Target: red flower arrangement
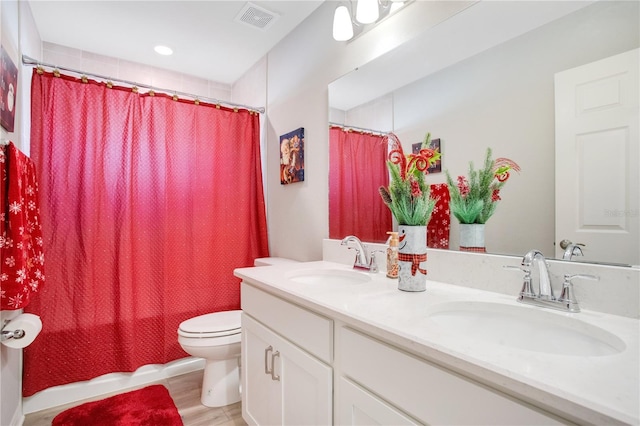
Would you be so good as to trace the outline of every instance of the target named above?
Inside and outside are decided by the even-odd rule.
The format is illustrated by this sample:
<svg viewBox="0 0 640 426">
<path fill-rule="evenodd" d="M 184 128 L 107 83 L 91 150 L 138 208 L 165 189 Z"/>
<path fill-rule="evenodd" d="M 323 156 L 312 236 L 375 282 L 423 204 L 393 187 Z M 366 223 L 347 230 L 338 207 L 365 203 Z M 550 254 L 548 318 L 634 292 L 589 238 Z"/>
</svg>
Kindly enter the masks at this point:
<svg viewBox="0 0 640 426">
<path fill-rule="evenodd" d="M 388 188 L 380 187 L 379 191 L 384 202 L 390 209 L 400 225 L 417 225 L 426 226 L 430 219 L 436 200 L 430 197 L 430 189 L 425 180 L 425 175 L 429 166 L 437 161 L 440 157 L 440 152 L 428 148 L 431 134 L 427 133 L 418 153 L 405 156 L 400 142 L 396 135 L 392 133 L 385 137 L 385 141 L 391 142 L 391 148 L 388 158 L 387 165 L 391 175 L 391 181 Z"/>
</svg>

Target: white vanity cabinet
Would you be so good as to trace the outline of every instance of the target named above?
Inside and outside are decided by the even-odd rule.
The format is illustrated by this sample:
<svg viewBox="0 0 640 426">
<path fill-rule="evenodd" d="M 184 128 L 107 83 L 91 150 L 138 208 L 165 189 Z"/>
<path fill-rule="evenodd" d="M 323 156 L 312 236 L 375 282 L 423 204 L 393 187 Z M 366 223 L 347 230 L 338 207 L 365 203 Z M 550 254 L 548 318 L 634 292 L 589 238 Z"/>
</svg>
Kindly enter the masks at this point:
<svg viewBox="0 0 640 426">
<path fill-rule="evenodd" d="M 625 348 L 611 355 L 595 356 L 577 356 L 530 350 L 468 337 L 463 333 L 451 334 L 429 317 L 445 307 L 449 309 L 477 304 L 495 304 L 496 309 L 518 309 L 526 320 L 543 314 L 554 327 L 556 318 L 541 308 L 520 306 L 511 296 L 432 281 L 429 291 L 421 293 L 398 292 L 397 283 L 381 274 L 369 275 L 370 281 L 351 285 L 329 279 L 322 283 L 292 279 L 299 276 L 340 277 L 354 275 L 351 266 L 322 261 L 287 267 L 241 268 L 234 273 L 242 279 L 243 338 L 242 349 L 243 418 L 250 424 L 393 425 L 433 424 L 542 425 L 567 424 L 638 424 L 638 319 L 584 310 L 575 319 L 579 331 L 602 328 L 601 333 L 611 333 L 622 341 Z M 565 314 L 558 314 L 557 319 L 567 319 Z"/>
<path fill-rule="evenodd" d="M 242 369 L 243 417 L 248 424 L 263 425 L 294 425 L 311 424 L 326 425 L 332 423 L 333 411 L 333 372 L 329 364 L 332 357 L 332 321 L 243 283 L 242 288 Z"/>
<path fill-rule="evenodd" d="M 349 418 L 357 419 L 356 405 L 342 398 L 351 398 L 354 392 L 351 388 L 355 386 L 369 395 L 367 406 L 374 407 L 377 399 L 379 408 L 371 413 L 380 413 L 393 419 L 389 424 L 415 424 L 404 412 L 408 413 L 421 424 L 444 424 L 543 425 L 566 424 L 566 422 L 525 403 L 423 359 L 416 357 L 385 343 L 347 327 L 341 327 L 337 330 L 336 363 L 340 365 L 342 378 L 338 383 L 337 419 L 338 424 L 362 424 Z M 345 411 L 345 405 L 354 407 L 350 413 Z M 386 411 L 378 411 L 386 406 Z"/>
</svg>

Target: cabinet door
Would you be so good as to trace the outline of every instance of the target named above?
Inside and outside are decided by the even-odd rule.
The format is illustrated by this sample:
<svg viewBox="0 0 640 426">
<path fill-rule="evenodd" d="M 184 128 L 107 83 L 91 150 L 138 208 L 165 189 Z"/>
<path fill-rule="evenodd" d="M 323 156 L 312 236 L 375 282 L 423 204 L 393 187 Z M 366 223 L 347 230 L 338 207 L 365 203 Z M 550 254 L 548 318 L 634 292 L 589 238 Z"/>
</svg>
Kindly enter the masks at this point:
<svg viewBox="0 0 640 426">
<path fill-rule="evenodd" d="M 332 423 L 332 369 L 328 366 L 270 330 L 243 312 L 242 326 L 243 330 L 243 362 L 243 416 L 248 423 L 263 425 L 306 425 L 313 424 L 324 425 Z M 274 371 L 267 374 L 265 370 Z"/>
<path fill-rule="evenodd" d="M 280 382 L 273 380 L 266 370 L 270 368 L 274 351 L 271 336 L 260 327 L 255 326 L 256 323 L 243 314 L 242 319 L 242 403 L 243 417 L 248 424 L 255 425 L 274 425 L 281 424 L 281 398 Z"/>
<path fill-rule="evenodd" d="M 275 371 L 280 376 L 282 384 L 282 425 L 327 425 L 332 423 L 332 369 L 328 366 L 285 340 L 281 340 L 277 347 L 281 355 L 274 364 Z"/>
<path fill-rule="evenodd" d="M 420 424 L 384 401 L 378 398 L 347 379 L 341 377 L 338 384 L 336 406 L 336 424 L 348 426 L 389 425 L 416 425 Z"/>
</svg>

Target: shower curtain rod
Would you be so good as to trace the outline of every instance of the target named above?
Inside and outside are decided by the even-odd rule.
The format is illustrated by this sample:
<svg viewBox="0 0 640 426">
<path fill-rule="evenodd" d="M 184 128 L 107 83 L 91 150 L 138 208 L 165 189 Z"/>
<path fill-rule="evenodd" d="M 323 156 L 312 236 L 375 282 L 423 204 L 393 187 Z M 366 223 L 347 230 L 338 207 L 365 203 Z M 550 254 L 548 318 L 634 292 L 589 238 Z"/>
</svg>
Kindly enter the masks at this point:
<svg viewBox="0 0 640 426">
<path fill-rule="evenodd" d="M 135 82 L 125 80 L 82 71 L 69 68 L 41 62 L 34 59 L 26 55 L 22 55 L 22 63 L 25 65 L 46 67 L 70 72 L 86 76 L 89 76 L 100 79 L 113 82 L 122 83 L 129 85 L 156 91 L 164 92 L 171 95 L 179 95 L 188 97 L 215 104 L 228 106 L 234 108 L 243 108 L 249 110 L 256 111 L 262 114 L 266 113 L 264 107 L 255 107 L 226 101 L 222 101 L 214 98 L 209 98 L 188 93 L 155 87 Z"/>
<path fill-rule="evenodd" d="M 391 131 L 383 131 L 371 129 L 364 128 L 353 126 L 349 126 L 332 122 L 328 122 L 330 126 L 339 127 L 346 130 L 350 130 L 349 129 L 357 131 L 371 133 L 379 135 L 387 135 L 391 133 Z"/>
</svg>

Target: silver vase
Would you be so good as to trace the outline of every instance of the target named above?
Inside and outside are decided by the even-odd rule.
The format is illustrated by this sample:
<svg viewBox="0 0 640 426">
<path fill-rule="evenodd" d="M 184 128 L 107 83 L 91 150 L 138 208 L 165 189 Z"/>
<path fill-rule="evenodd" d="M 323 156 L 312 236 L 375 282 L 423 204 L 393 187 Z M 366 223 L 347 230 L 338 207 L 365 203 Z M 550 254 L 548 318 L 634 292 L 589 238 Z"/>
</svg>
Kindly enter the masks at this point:
<svg viewBox="0 0 640 426">
<path fill-rule="evenodd" d="M 466 251 L 484 253 L 486 252 L 485 243 L 485 224 L 460 224 L 460 251 Z"/>
</svg>

